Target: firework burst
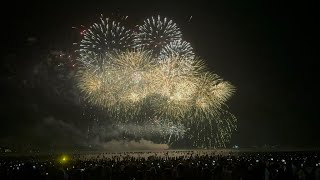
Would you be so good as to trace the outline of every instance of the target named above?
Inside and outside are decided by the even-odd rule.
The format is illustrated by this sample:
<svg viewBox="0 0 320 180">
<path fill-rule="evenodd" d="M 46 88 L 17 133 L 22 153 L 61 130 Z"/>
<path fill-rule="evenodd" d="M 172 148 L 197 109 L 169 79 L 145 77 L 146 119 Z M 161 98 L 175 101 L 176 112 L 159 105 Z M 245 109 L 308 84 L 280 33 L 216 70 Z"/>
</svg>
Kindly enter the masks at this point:
<svg viewBox="0 0 320 180">
<path fill-rule="evenodd" d="M 196 58 L 190 43 L 183 41 L 181 31 L 173 21 L 158 16 L 157 18 L 152 17 L 145 20 L 143 25 L 138 26 L 138 30 L 133 37 L 131 32 L 113 21 L 101 19 L 101 23 L 92 25 L 85 33 L 80 45 L 80 60 L 83 66 L 78 72 L 78 86 L 87 100 L 93 105 L 106 109 L 114 120 L 117 128 L 130 137 L 150 137 L 159 136 L 161 142 L 172 144 L 186 136 L 190 139 L 190 143 L 197 147 L 225 147 L 230 140 L 232 132 L 236 129 L 236 118 L 227 110 L 226 101 L 235 93 L 235 87 L 215 74 L 207 70 L 204 61 Z M 134 42 L 135 49 L 131 47 Z"/>
<path fill-rule="evenodd" d="M 154 65 L 151 57 L 147 52 L 141 51 L 127 51 L 120 53 L 115 53 L 105 58 L 111 59 L 101 69 L 89 68 L 85 68 L 81 71 L 79 71 L 79 81 L 78 85 L 89 101 L 95 105 L 102 106 L 107 108 L 112 111 L 125 112 L 125 114 L 134 114 L 140 110 L 140 107 L 145 99 L 152 91 L 152 86 L 148 85 L 150 81 L 149 77 Z"/>
<path fill-rule="evenodd" d="M 195 113 L 195 115 L 199 117 L 203 117 L 203 115 L 205 115 L 204 117 L 210 117 L 218 115 L 221 110 L 221 106 L 231 97 L 235 90 L 234 86 L 227 82 L 222 80 L 218 75 L 210 73 L 206 72 L 208 73 L 204 73 L 197 78 L 196 86 L 197 88 L 196 92 L 197 92 L 194 97 Z"/>
<path fill-rule="evenodd" d="M 149 85 L 150 81 L 149 76 L 154 67 L 153 60 L 148 52 L 140 51 L 130 51 L 110 56 L 111 61 L 110 65 L 113 70 L 119 74 L 121 74 L 120 80 L 122 88 L 123 88 L 121 97 L 120 102 L 124 104 L 133 105 L 142 101 L 150 94 L 152 87 Z"/>
<path fill-rule="evenodd" d="M 118 22 L 110 20 L 109 18 L 104 18 L 102 15 L 100 18 L 100 22 L 96 23 L 92 25 L 87 29 L 82 32 L 83 37 L 79 45 L 80 46 L 79 53 L 81 57 L 80 60 L 87 64 L 96 64 L 101 65 L 101 61 L 95 62 L 91 60 L 96 60 L 95 56 L 100 56 L 104 57 L 108 53 L 112 51 L 118 51 L 126 49 L 132 47 L 134 42 L 134 37 L 132 31 L 127 29 Z"/>
<path fill-rule="evenodd" d="M 135 44 L 137 47 L 141 47 L 146 49 L 151 50 L 156 54 L 154 55 L 159 55 L 160 50 L 165 46 L 171 42 L 175 40 L 181 40 L 182 34 L 178 26 L 171 20 L 157 16 L 158 17 L 153 17 L 149 18 L 144 21 L 143 25 L 139 26 L 138 25 L 138 30 L 135 35 L 136 36 L 135 40 Z"/>
<path fill-rule="evenodd" d="M 177 40 L 173 41 L 168 44 L 161 49 L 159 59 L 165 59 L 169 58 L 173 56 L 182 58 L 189 61 L 194 59 L 195 58 L 195 54 L 193 53 L 193 49 L 191 45 L 188 42 L 180 40 Z"/>
</svg>

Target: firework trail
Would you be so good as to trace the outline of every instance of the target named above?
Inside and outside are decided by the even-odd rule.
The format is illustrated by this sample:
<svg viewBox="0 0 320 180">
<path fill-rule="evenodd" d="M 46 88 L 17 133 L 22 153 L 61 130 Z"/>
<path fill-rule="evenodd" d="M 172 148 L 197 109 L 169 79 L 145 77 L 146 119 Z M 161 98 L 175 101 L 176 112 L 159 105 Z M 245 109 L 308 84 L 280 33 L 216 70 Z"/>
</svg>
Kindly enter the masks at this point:
<svg viewBox="0 0 320 180">
<path fill-rule="evenodd" d="M 193 128 L 186 132 L 185 136 L 188 137 L 187 141 L 194 147 L 208 148 L 213 148 L 226 147 L 228 142 L 231 140 L 231 136 L 233 132 L 237 129 L 236 123 L 237 121 L 236 117 L 227 110 L 224 109 L 219 112 L 219 114 L 208 118 L 211 119 L 205 119 L 209 117 L 206 114 L 204 120 L 200 121 L 193 121 L 185 125 Z"/>
<path fill-rule="evenodd" d="M 150 118 L 146 121 L 140 123 L 135 121 L 136 122 L 126 123 L 116 123 L 115 122 L 114 127 L 125 136 L 127 137 L 131 136 L 135 138 L 144 138 L 151 139 L 159 143 L 164 143 L 169 144 L 184 138 L 184 136 L 189 129 L 184 126 L 181 122 L 177 122 L 155 116 L 156 117 Z"/>
</svg>

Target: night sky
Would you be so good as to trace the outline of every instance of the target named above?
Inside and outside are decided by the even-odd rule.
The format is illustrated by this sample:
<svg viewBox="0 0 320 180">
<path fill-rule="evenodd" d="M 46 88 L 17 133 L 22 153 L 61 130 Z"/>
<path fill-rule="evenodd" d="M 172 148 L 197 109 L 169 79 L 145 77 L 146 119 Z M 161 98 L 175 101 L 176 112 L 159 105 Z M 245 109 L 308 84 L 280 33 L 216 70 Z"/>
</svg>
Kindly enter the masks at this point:
<svg viewBox="0 0 320 180">
<path fill-rule="evenodd" d="M 318 79 L 316 75 L 319 68 L 316 64 L 319 59 L 319 42 L 316 37 L 319 33 L 316 5 L 306 3 L 302 4 L 281 4 L 276 1 L 272 2 L 258 3 L 254 1 L 216 3 L 184 2 L 176 3 L 160 1 L 140 3 L 139 1 L 119 2 L 102 1 L 98 2 L 79 2 L 67 3 L 54 1 L 54 3 L 17 3 L 11 2 L 3 6 L 8 12 L 1 11 L 1 26 L 2 31 L 1 44 L 1 108 L 0 144 L 4 145 L 21 144 L 46 145 L 48 141 L 58 143 L 62 140 L 68 142 L 67 135 L 63 136 L 57 135 L 65 133 L 50 130 L 50 126 L 42 126 L 41 123 L 48 117 L 58 120 L 60 124 L 71 124 L 85 132 L 87 123 L 81 120 L 81 108 L 59 96 L 55 97 L 48 95 L 46 88 L 34 87 L 34 67 L 43 61 L 52 50 L 65 51 L 73 48 L 72 43 L 79 40 L 77 32 L 70 27 L 90 24 L 97 21 L 101 13 L 106 16 L 115 14 L 128 15 L 132 25 L 141 22 L 146 17 L 159 14 L 173 19 L 181 28 L 184 39 L 190 42 L 194 49 L 196 54 L 205 59 L 210 69 L 237 87 L 237 92 L 228 103 L 231 112 L 235 114 L 238 119 L 238 130 L 234 133 L 231 144 L 237 144 L 242 147 L 259 146 L 266 144 L 285 146 L 320 147 L 319 134 L 320 123 L 317 106 L 318 102 Z"/>
</svg>

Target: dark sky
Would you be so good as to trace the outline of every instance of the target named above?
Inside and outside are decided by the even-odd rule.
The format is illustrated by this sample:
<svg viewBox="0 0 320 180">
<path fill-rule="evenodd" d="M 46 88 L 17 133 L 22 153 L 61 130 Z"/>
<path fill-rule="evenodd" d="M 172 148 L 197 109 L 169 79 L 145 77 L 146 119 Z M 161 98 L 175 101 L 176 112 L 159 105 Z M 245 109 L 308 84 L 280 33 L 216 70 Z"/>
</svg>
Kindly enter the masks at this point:
<svg viewBox="0 0 320 180">
<path fill-rule="evenodd" d="M 140 22 L 146 17 L 158 14 L 172 18 L 181 28 L 184 38 L 192 44 L 197 55 L 206 60 L 211 69 L 225 79 L 234 84 L 237 88 L 236 94 L 228 103 L 230 110 L 238 117 L 238 131 L 233 135 L 232 144 L 243 146 L 248 146 L 268 144 L 287 146 L 320 146 L 320 141 L 315 140 L 320 138 L 319 127 L 320 123 L 317 109 L 318 95 L 317 60 L 319 60 L 319 42 L 316 38 L 319 32 L 316 6 L 310 3 L 298 4 L 282 4 L 275 1 L 258 3 L 253 1 L 232 1 L 223 3 L 202 3 L 198 1 L 191 2 L 183 1 L 174 3 L 169 1 L 141 2 L 137 1 L 121 2 L 100 1 L 94 2 L 67 2 L 25 3 L 12 2 L 2 7 L 9 11 L 1 12 L 2 41 L 1 56 L 1 84 L 4 84 L 1 97 L 1 113 L 0 140 L 4 143 L 32 142 L 41 139 L 41 134 L 31 133 L 38 124 L 45 117 L 53 117 L 66 121 L 79 118 L 79 109 L 70 105 L 56 103 L 49 98 L 43 98 L 41 90 L 31 90 L 25 87 L 27 77 L 31 76 L 29 70 L 43 59 L 44 55 L 52 49 L 58 49 L 65 50 L 70 48 L 76 39 L 72 26 L 88 25 L 97 20 L 101 13 L 108 15 L 115 14 L 128 15 L 130 20 L 134 24 Z M 34 37 L 34 42 L 27 38 Z M 188 22 L 191 15 L 192 19 Z"/>
</svg>

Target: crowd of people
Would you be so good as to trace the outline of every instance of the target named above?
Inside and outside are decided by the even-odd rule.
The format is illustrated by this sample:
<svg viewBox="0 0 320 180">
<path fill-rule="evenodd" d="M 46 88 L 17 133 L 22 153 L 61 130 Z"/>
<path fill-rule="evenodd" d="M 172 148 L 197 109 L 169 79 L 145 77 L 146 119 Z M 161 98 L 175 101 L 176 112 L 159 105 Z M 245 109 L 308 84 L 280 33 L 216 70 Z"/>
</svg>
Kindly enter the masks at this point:
<svg viewBox="0 0 320 180">
<path fill-rule="evenodd" d="M 27 156 L 23 157 L 9 156 L 1 156 L 0 165 L 0 180 L 31 179 L 35 180 L 40 179 L 47 180 L 51 179 L 72 180 L 76 179 L 83 180 L 97 180 L 104 179 L 109 180 L 113 179 L 146 180 L 201 179 L 224 180 L 320 180 L 320 152 L 249 152 L 251 153 L 237 152 L 220 153 L 217 151 L 165 151 L 161 152 L 133 152 L 111 153 L 104 153 L 92 155 L 71 155 L 62 157 L 54 156 Z"/>
</svg>

